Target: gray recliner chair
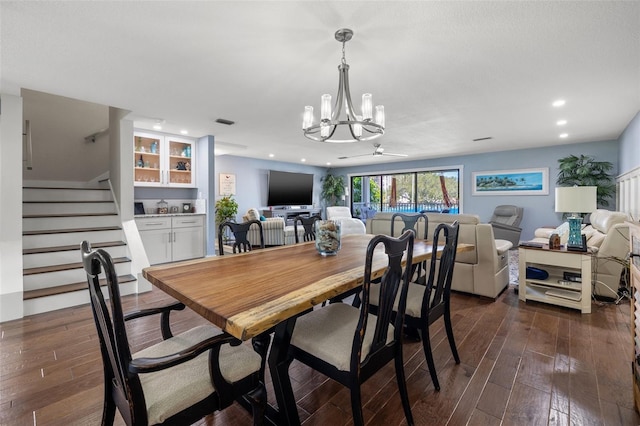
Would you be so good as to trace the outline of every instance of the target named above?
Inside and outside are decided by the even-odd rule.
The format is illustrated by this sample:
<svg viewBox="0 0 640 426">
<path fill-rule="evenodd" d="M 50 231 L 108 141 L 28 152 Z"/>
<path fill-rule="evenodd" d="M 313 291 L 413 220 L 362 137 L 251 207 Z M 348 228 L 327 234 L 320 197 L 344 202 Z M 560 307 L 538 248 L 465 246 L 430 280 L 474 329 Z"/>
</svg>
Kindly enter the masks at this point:
<svg viewBox="0 0 640 426">
<path fill-rule="evenodd" d="M 524 208 L 512 205 L 501 205 L 496 207 L 492 216 L 489 222 L 492 225 L 495 239 L 501 239 L 510 241 L 513 245 L 513 247 L 517 247 L 519 244 L 521 229 L 519 226 L 523 216 L 523 209 Z"/>
</svg>

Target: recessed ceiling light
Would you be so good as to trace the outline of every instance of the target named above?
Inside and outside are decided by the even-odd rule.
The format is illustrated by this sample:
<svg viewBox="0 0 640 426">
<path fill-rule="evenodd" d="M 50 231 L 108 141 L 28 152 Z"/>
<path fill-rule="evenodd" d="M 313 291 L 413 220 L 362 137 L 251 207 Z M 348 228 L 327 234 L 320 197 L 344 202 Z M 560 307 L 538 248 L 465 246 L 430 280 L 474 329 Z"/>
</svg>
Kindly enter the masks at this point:
<svg viewBox="0 0 640 426">
<path fill-rule="evenodd" d="M 274 154 L 270 153 L 268 156 L 271 158 L 275 157 L 274 156 Z"/>
<path fill-rule="evenodd" d="M 302 157 L 301 162 L 306 162 L 306 160 L 307 159 L 303 158 Z"/>
<path fill-rule="evenodd" d="M 551 104 L 555 107 L 560 107 L 565 105 L 566 101 L 563 99 L 559 99 L 555 101 Z"/>
<path fill-rule="evenodd" d="M 568 137 L 568 133 L 563 133 L 558 136 L 561 138 L 566 138 Z"/>
<path fill-rule="evenodd" d="M 329 166 L 331 165 L 331 162 L 327 162 L 326 165 Z"/>
<path fill-rule="evenodd" d="M 567 120 L 559 120 L 555 123 L 559 126 L 563 126 L 567 124 Z"/>
<path fill-rule="evenodd" d="M 180 133 L 184 135 L 188 135 L 188 130 L 181 130 Z"/>
<path fill-rule="evenodd" d="M 162 130 L 162 126 L 158 124 L 154 124 L 156 125 L 153 125 L 153 129 L 156 130 Z"/>
</svg>

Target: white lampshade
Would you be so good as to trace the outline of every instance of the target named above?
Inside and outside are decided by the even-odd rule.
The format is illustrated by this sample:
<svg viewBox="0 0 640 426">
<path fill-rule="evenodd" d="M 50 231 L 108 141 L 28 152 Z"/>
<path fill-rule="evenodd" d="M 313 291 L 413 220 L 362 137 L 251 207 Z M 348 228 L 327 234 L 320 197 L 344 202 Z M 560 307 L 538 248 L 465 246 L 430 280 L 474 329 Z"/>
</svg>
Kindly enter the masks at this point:
<svg viewBox="0 0 640 426">
<path fill-rule="evenodd" d="M 565 213 L 590 213 L 597 209 L 597 186 L 575 186 L 573 187 L 555 187 L 555 211 Z"/>
</svg>

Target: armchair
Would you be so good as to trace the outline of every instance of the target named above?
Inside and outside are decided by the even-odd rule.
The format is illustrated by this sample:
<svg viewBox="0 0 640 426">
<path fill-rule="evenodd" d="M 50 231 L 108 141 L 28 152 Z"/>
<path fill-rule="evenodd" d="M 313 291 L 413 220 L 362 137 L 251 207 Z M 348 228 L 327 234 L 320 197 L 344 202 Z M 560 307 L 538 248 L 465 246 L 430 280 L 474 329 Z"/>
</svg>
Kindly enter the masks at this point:
<svg viewBox="0 0 640 426">
<path fill-rule="evenodd" d="M 516 248 L 519 243 L 521 233 L 521 229 L 519 226 L 523 216 L 523 208 L 512 205 L 498 205 L 495 209 L 489 222 L 492 226 L 495 239 L 509 240 Z"/>
<path fill-rule="evenodd" d="M 285 220 L 281 217 L 265 218 L 261 218 L 260 214 L 256 208 L 251 208 L 243 217 L 243 221 L 260 220 L 264 237 L 264 246 L 276 246 L 285 244 Z M 250 243 L 255 246 L 260 245 L 260 236 L 256 227 L 251 227 L 248 232 L 247 237 Z"/>
<path fill-rule="evenodd" d="M 352 217 L 350 208 L 343 206 L 332 206 L 326 208 L 326 216 L 328 220 L 337 220 L 341 222 L 341 231 L 342 235 L 351 234 L 366 234 L 366 229 L 365 224 L 359 219 Z"/>
</svg>

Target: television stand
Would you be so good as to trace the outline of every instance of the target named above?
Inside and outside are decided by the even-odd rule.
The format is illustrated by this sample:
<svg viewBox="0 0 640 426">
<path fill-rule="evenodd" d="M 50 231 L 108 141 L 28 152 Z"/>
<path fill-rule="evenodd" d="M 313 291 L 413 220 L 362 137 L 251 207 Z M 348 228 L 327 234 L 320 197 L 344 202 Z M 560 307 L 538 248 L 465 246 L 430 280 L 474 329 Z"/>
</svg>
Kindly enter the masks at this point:
<svg viewBox="0 0 640 426">
<path fill-rule="evenodd" d="M 267 209 L 262 210 L 262 215 L 267 218 L 276 217 L 281 217 L 285 220 L 285 224 L 289 222 L 289 220 L 293 221 L 297 216 L 304 215 L 313 215 L 320 214 L 321 210 L 320 208 L 294 208 L 296 209 L 288 208 L 275 208 L 271 210 Z"/>
</svg>

